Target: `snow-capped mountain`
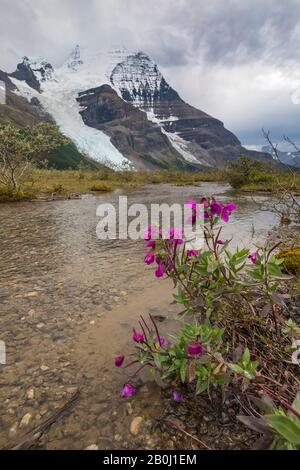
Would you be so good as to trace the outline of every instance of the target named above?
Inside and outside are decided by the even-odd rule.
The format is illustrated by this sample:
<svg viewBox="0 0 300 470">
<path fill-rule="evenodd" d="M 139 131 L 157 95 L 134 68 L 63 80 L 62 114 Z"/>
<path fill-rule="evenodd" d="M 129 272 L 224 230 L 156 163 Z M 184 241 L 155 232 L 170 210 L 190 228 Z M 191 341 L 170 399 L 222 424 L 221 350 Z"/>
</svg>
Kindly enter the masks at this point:
<svg viewBox="0 0 300 470">
<path fill-rule="evenodd" d="M 39 102 L 44 112 L 51 116 L 59 126 L 62 132 L 74 142 L 80 152 L 107 165 L 119 168 L 129 164 L 137 168 L 187 168 L 203 166 L 215 166 L 249 152 L 242 148 L 238 139 L 229 131 L 225 129 L 222 122 L 185 103 L 178 94 L 165 80 L 154 61 L 144 52 L 129 52 L 123 49 L 95 54 L 76 46 L 65 62 L 56 69 L 45 58 L 31 59 L 25 57 L 9 77 L 14 87 L 13 91 L 16 95 L 24 97 L 30 102 Z"/>
<path fill-rule="evenodd" d="M 293 149 L 289 151 L 279 150 L 277 147 L 277 154 L 279 158 L 281 163 L 292 166 L 300 168 L 300 152 Z M 262 147 L 262 151 L 265 152 L 270 153 L 274 159 L 275 160 L 277 160 L 277 157 L 271 146 L 267 145 Z"/>
</svg>

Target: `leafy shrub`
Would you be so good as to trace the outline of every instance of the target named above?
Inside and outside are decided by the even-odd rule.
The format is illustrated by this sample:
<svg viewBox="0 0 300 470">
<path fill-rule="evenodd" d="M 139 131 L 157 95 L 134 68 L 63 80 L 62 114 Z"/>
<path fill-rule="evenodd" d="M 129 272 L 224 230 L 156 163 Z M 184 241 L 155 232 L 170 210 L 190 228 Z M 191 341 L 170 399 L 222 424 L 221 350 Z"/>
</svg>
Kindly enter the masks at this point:
<svg viewBox="0 0 300 470">
<path fill-rule="evenodd" d="M 56 183 L 53 187 L 53 192 L 56 193 L 60 194 L 64 193 L 65 190 L 64 189 L 63 185 L 59 183 L 57 185 Z"/>
<path fill-rule="evenodd" d="M 160 335 L 158 328 L 152 317 L 150 326 L 142 317 L 139 331 L 134 330 L 133 337 L 137 350 L 134 361 L 127 365 L 141 363 L 136 373 L 131 376 L 123 390 L 123 396 L 130 396 L 136 391 L 134 386 L 130 381 L 143 367 L 149 367 L 153 374 L 163 380 L 194 383 L 196 393 L 209 392 L 211 387 L 235 385 L 239 385 L 245 390 L 251 381 L 260 376 L 258 360 L 252 360 L 252 354 L 246 343 L 255 344 L 255 325 L 259 325 L 259 338 L 263 340 L 265 331 L 268 336 L 265 341 L 272 337 L 280 341 L 278 323 L 275 306 L 278 296 L 276 292 L 280 280 L 284 278 L 280 268 L 283 261 L 274 256 L 275 246 L 269 238 L 265 244 L 252 252 L 248 249 L 229 251 L 230 240 L 221 240 L 222 222 L 228 222 L 231 214 L 236 208 L 235 203 L 221 204 L 214 197 L 200 200 L 204 207 L 204 246 L 199 250 L 191 247 L 180 230 L 173 227 L 169 228 L 169 239 L 163 239 L 160 230 L 149 227 L 145 235 L 147 251 L 144 261 L 149 265 L 155 265 L 155 275 L 159 278 L 166 276 L 172 279 L 174 284 L 179 289 L 174 299 L 184 307 L 180 315 L 184 317 L 183 326 L 174 338 L 165 338 Z M 192 224 L 199 217 L 197 202 L 192 200 L 186 203 L 192 208 Z M 256 311 L 254 305 L 258 300 L 265 303 L 264 318 Z M 126 357 L 120 355 L 116 360 L 117 367 L 121 367 Z M 244 338 L 244 344 L 235 339 L 240 337 Z"/>
<path fill-rule="evenodd" d="M 99 182 L 98 182 L 91 186 L 90 190 L 92 191 L 99 192 L 106 192 L 111 191 L 113 190 L 113 186 L 110 184 L 106 182 L 101 182 L 103 181 Z"/>
<path fill-rule="evenodd" d="M 240 157 L 237 162 L 233 162 L 229 165 L 228 172 L 228 179 L 230 184 L 234 189 L 238 189 L 247 184 L 254 182 L 269 182 L 273 180 L 273 176 L 269 173 L 267 168 L 265 164 L 256 160 L 246 157 Z"/>
<path fill-rule="evenodd" d="M 0 202 L 13 202 L 24 201 L 34 199 L 37 197 L 38 192 L 37 190 L 32 188 L 30 189 L 19 190 L 15 190 L 12 188 L 1 187 L 3 188 L 0 188 Z"/>
<path fill-rule="evenodd" d="M 239 416 L 238 419 L 251 429 L 264 435 L 255 444 L 255 449 L 266 448 L 277 450 L 300 450 L 300 394 L 298 394 L 291 406 L 285 403 L 285 409 L 282 407 L 277 407 L 269 396 L 264 396 L 260 399 L 253 397 L 252 398 L 253 403 L 259 408 L 259 410 L 265 413 L 263 416 L 256 417 L 252 416 Z"/>
</svg>

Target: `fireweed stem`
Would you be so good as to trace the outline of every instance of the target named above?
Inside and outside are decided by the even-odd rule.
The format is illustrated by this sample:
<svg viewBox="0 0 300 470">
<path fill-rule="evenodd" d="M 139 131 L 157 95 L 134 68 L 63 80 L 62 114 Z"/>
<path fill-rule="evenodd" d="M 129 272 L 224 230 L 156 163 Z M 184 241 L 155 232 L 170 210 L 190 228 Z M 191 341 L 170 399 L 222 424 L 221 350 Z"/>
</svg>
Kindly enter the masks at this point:
<svg viewBox="0 0 300 470">
<path fill-rule="evenodd" d="M 149 314 L 149 316 L 154 326 L 157 336 L 157 337 L 160 347 L 162 346 L 161 339 L 159 333 L 158 328 L 151 314 Z"/>
</svg>

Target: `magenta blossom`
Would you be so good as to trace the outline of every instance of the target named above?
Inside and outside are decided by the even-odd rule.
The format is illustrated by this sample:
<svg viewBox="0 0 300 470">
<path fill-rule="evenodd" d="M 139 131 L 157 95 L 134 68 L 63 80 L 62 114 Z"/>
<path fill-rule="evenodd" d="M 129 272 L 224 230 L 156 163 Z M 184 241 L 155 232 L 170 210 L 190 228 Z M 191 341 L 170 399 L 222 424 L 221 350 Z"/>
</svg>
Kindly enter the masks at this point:
<svg viewBox="0 0 300 470">
<path fill-rule="evenodd" d="M 196 210 L 197 206 L 197 202 L 195 200 L 191 199 L 187 201 L 186 200 L 185 205 L 186 205 L 190 207 L 194 210 Z"/>
<path fill-rule="evenodd" d="M 202 343 L 198 342 L 195 342 L 188 345 L 188 352 L 189 356 L 194 356 L 203 355 L 204 351 Z"/>
<path fill-rule="evenodd" d="M 212 199 L 212 201 L 210 205 L 210 212 L 211 216 L 219 216 L 221 217 L 223 221 L 228 222 L 230 214 L 237 209 L 237 208 L 236 204 L 232 202 L 225 205 L 222 204 L 218 202 L 214 199 Z"/>
<path fill-rule="evenodd" d="M 156 248 L 156 241 L 152 240 L 150 242 L 149 240 L 146 244 L 146 247 L 154 249 Z"/>
<path fill-rule="evenodd" d="M 253 262 L 251 263 L 256 264 L 258 256 L 258 253 L 256 252 L 252 252 L 254 253 L 250 253 L 248 256 L 248 258 Z"/>
<path fill-rule="evenodd" d="M 213 200 L 210 206 L 210 211 L 212 216 L 219 215 L 221 214 L 223 207 L 223 205 L 219 203 L 215 200 Z"/>
<path fill-rule="evenodd" d="M 172 240 L 176 240 L 178 244 L 181 244 L 183 240 L 182 239 L 183 234 L 183 230 L 179 228 L 170 227 L 168 231 L 169 235 L 169 238 Z"/>
<path fill-rule="evenodd" d="M 163 277 L 165 271 L 165 267 L 163 263 L 161 262 L 160 262 L 157 267 L 155 272 L 155 276 L 158 278 Z"/>
<path fill-rule="evenodd" d="M 225 242 L 221 240 L 217 240 L 217 244 L 222 245 L 226 244 L 225 243 Z"/>
<path fill-rule="evenodd" d="M 187 256 L 190 257 L 194 257 L 198 255 L 200 250 L 194 249 L 189 249 L 191 250 L 187 250 Z"/>
<path fill-rule="evenodd" d="M 207 208 L 209 207 L 209 202 L 207 198 L 203 197 L 200 202 L 201 205 L 202 203 L 204 207 Z"/>
<path fill-rule="evenodd" d="M 157 337 L 157 341 L 159 342 L 161 346 L 168 346 L 170 345 L 170 341 L 166 338 L 162 336 L 158 336 L 160 337 Z"/>
<path fill-rule="evenodd" d="M 237 207 L 235 203 L 230 203 L 224 206 L 223 207 L 221 213 L 221 217 L 223 221 L 228 222 L 229 218 L 229 217 L 233 211 L 234 211 L 238 208 Z"/>
<path fill-rule="evenodd" d="M 153 235 L 153 230 L 152 226 L 148 226 L 148 228 L 144 235 L 144 239 L 147 240 L 151 240 L 151 239 Z"/>
<path fill-rule="evenodd" d="M 121 396 L 124 397 L 129 397 L 135 395 L 135 394 L 137 391 L 136 387 L 128 383 L 129 384 L 125 384 L 123 387 Z"/>
<path fill-rule="evenodd" d="M 132 337 L 133 341 L 139 343 L 143 343 L 145 340 L 144 334 L 140 332 L 134 331 Z"/>
<path fill-rule="evenodd" d="M 119 356 L 115 358 L 115 366 L 117 367 L 121 367 L 124 361 L 125 357 L 126 356 L 121 355 L 123 356 Z"/>
<path fill-rule="evenodd" d="M 150 253 L 147 253 L 144 259 L 144 262 L 149 265 L 153 263 L 154 263 L 155 259 L 155 254 L 152 252 L 148 252 Z"/>
<path fill-rule="evenodd" d="M 172 397 L 174 401 L 179 403 L 183 401 L 183 397 L 182 396 L 178 391 L 174 390 L 172 393 Z"/>
</svg>

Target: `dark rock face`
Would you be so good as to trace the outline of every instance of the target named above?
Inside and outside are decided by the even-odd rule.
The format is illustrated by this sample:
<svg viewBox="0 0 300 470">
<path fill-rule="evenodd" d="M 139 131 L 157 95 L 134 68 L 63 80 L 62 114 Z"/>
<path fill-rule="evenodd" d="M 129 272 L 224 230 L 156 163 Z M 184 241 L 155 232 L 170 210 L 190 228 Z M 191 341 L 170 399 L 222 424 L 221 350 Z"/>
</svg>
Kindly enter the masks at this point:
<svg viewBox="0 0 300 470">
<path fill-rule="evenodd" d="M 12 77 L 24 81 L 35 90 L 40 91 L 40 83 L 39 83 L 30 67 L 25 63 L 24 62 L 17 65 L 17 70 L 11 74 Z"/>
<path fill-rule="evenodd" d="M 0 122 L 3 122 L 15 124 L 19 126 L 33 125 L 43 121 L 54 123 L 53 119 L 49 114 L 44 111 L 37 98 L 33 98 L 30 102 L 26 99 L 14 93 L 17 89 L 16 87 L 10 79 L 8 74 L 0 70 L 0 80 L 6 84 L 6 104 L 0 104 Z"/>
<path fill-rule="evenodd" d="M 156 64 L 144 53 L 140 53 L 126 57 L 127 59 L 115 67 L 111 75 L 111 82 L 119 91 L 125 101 L 148 113 L 157 120 L 170 137 L 172 142 L 172 134 L 179 137 L 185 141 L 185 150 L 193 156 L 203 165 L 216 166 L 236 158 L 241 154 L 249 154 L 247 150 L 242 147 L 240 142 L 236 136 L 225 128 L 222 122 L 184 102 L 177 93 L 165 80 L 159 71 Z M 256 157 L 260 157 L 259 152 Z"/>
<path fill-rule="evenodd" d="M 80 113 L 85 124 L 91 127 L 101 130 L 110 136 L 113 143 L 123 155 L 127 157 L 134 163 L 135 167 L 143 169 L 148 168 L 183 168 L 188 166 L 183 160 L 181 156 L 171 145 L 167 137 L 162 132 L 161 128 L 147 119 L 146 113 L 133 106 L 132 104 L 122 100 L 114 90 L 108 85 L 104 85 L 99 87 L 80 93 L 77 99 L 82 109 Z"/>
<path fill-rule="evenodd" d="M 26 57 L 24 57 L 23 61 L 17 65 L 17 70 L 9 75 L 19 80 L 25 81 L 29 86 L 36 90 L 40 92 L 41 89 L 40 82 L 44 80 L 49 78 L 53 72 L 53 66 L 46 61 L 42 59 L 32 62 Z"/>
<path fill-rule="evenodd" d="M 15 86 L 9 78 L 8 74 L 0 70 L 0 81 L 4 82 L 6 86 L 6 89 L 13 91 L 17 90 Z"/>
</svg>

